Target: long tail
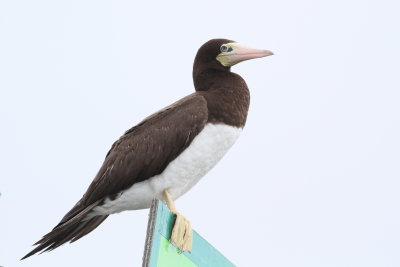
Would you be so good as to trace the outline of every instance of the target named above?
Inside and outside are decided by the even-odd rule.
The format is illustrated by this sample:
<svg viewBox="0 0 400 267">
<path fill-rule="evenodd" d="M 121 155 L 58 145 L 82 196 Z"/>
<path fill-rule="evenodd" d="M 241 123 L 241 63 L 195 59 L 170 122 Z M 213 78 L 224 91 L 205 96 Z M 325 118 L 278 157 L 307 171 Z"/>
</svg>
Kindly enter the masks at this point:
<svg viewBox="0 0 400 267">
<path fill-rule="evenodd" d="M 46 251 L 50 251 L 56 248 L 69 241 L 72 243 L 89 233 L 102 223 L 109 215 L 97 216 L 87 220 L 84 220 L 85 216 L 99 203 L 97 202 L 92 204 L 76 213 L 64 222 L 65 218 L 50 232 L 37 242 L 33 245 L 38 245 L 37 247 L 23 257 L 21 260 L 25 259 L 41 251 L 41 253 Z"/>
</svg>

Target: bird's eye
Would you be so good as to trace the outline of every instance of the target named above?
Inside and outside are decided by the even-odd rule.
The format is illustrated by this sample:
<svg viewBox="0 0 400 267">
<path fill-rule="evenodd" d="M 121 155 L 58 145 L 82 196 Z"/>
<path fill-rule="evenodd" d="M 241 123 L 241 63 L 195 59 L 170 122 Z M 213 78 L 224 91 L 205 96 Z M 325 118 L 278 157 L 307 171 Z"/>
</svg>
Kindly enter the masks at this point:
<svg viewBox="0 0 400 267">
<path fill-rule="evenodd" d="M 221 45 L 220 50 L 222 52 L 229 52 L 229 48 L 231 52 L 232 50 L 232 49 L 226 45 Z"/>
</svg>

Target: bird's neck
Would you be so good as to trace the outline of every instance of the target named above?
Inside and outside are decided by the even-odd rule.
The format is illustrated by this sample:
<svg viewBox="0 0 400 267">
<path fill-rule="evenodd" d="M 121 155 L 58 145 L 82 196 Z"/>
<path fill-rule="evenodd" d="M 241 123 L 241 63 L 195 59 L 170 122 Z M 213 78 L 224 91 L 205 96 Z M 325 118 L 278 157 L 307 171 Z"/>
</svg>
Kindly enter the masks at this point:
<svg viewBox="0 0 400 267">
<path fill-rule="evenodd" d="M 244 80 L 237 74 L 229 71 L 213 70 L 207 70 L 194 77 L 195 90 L 206 98 L 209 112 L 209 122 L 216 123 L 222 123 L 233 126 L 242 128 L 245 124 L 247 116 L 250 100 L 250 94 L 247 86 Z"/>
<path fill-rule="evenodd" d="M 206 91 L 218 89 L 229 86 L 230 87 L 234 86 L 235 83 L 243 81 L 244 82 L 242 78 L 238 75 L 229 71 L 225 70 L 213 69 L 206 69 L 202 71 L 193 72 L 193 78 L 194 86 L 196 91 Z"/>
</svg>

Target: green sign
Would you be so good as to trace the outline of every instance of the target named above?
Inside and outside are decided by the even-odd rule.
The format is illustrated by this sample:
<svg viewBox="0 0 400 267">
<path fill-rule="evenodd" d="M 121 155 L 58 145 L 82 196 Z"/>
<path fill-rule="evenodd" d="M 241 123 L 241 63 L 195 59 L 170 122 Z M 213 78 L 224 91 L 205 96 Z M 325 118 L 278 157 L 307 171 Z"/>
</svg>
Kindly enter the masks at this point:
<svg viewBox="0 0 400 267">
<path fill-rule="evenodd" d="M 235 265 L 230 262 L 218 251 L 214 248 L 204 239 L 193 230 L 193 241 L 192 252 L 186 252 L 181 253 L 178 248 L 171 244 L 169 241 L 174 220 L 174 214 L 170 212 L 168 208 L 160 201 L 154 200 L 150 210 L 143 262 L 143 267 L 193 267 L 197 266 L 202 267 L 234 267 Z"/>
</svg>

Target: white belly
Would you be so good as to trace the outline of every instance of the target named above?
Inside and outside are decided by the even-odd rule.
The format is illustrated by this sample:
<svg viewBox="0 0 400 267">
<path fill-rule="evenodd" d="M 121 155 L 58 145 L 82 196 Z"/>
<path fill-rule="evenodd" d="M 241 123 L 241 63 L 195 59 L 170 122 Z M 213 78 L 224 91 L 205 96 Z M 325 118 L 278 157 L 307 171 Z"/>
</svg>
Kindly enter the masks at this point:
<svg viewBox="0 0 400 267">
<path fill-rule="evenodd" d="M 224 155 L 237 139 L 243 129 L 235 127 L 219 124 L 214 124 L 208 123 L 204 128 L 193 140 L 189 147 L 185 150 L 174 160 L 170 163 L 162 173 L 136 184 L 124 191 L 114 200 L 107 199 L 102 206 L 94 208 L 92 215 L 103 215 L 120 212 L 126 210 L 131 210 L 149 208 L 153 198 L 162 199 L 162 194 L 163 190 L 168 189 L 173 199 L 176 199 L 184 194 L 200 180 Z"/>
</svg>

